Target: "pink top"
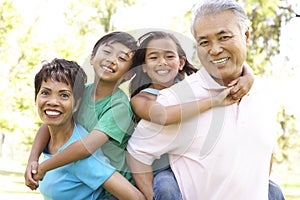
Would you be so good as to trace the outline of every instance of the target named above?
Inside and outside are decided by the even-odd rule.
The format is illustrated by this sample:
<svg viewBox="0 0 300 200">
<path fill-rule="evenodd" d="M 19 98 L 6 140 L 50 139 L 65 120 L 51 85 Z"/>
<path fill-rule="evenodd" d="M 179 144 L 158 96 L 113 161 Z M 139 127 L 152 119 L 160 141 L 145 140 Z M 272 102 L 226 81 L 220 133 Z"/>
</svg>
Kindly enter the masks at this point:
<svg viewBox="0 0 300 200">
<path fill-rule="evenodd" d="M 164 153 L 169 152 L 170 164 L 178 183 L 184 200 L 262 200 L 268 200 L 268 187 L 270 159 L 276 140 L 274 126 L 276 122 L 276 109 L 269 108 L 272 101 L 267 100 L 267 91 L 257 85 L 259 80 L 256 79 L 251 90 L 242 100 L 239 105 L 235 104 L 224 107 L 217 107 L 200 114 L 196 117 L 186 120 L 179 124 L 166 126 L 158 125 L 145 120 L 141 120 L 129 141 L 127 149 L 134 158 L 150 166 L 154 160 L 158 158 Z M 172 105 L 197 99 L 201 99 L 216 95 L 225 88 L 216 83 L 209 75 L 203 67 L 198 73 L 189 76 L 183 81 L 171 87 L 160 92 L 157 101 L 164 105 Z"/>
</svg>

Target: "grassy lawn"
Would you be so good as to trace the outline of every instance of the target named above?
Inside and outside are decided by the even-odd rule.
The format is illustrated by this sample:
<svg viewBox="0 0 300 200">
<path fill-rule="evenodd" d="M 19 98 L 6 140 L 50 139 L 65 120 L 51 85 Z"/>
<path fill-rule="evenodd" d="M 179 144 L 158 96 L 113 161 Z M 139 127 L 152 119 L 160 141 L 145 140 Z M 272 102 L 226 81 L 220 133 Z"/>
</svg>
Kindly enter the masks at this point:
<svg viewBox="0 0 300 200">
<path fill-rule="evenodd" d="M 43 199 L 41 195 L 40 195 L 38 191 L 32 191 L 28 188 L 25 186 L 23 172 L 25 171 L 25 167 L 15 162 L 10 161 L 6 161 L 0 160 L 0 199 L 7 200 L 14 200 L 18 199 L 27 200 L 41 200 Z"/>
<path fill-rule="evenodd" d="M 24 180 L 23 173 L 26 167 L 21 165 L 16 162 L 8 161 L 4 161 L 0 159 L 0 199 L 7 200 L 14 200 L 18 199 L 27 200 L 41 200 L 43 199 L 39 192 L 40 191 L 32 191 L 24 185 Z M 286 200 L 300 200 L 300 174 L 293 175 L 289 174 L 292 172 L 287 172 L 282 175 L 274 173 L 273 175 L 275 179 L 275 182 L 279 183 L 284 193 Z"/>
</svg>

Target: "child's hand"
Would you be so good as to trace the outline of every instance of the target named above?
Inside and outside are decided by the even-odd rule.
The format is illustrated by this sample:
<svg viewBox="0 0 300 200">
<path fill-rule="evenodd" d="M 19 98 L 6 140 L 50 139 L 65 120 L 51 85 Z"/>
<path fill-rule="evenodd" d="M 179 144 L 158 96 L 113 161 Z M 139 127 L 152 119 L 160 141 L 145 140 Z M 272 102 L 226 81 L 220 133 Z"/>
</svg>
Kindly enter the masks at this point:
<svg viewBox="0 0 300 200">
<path fill-rule="evenodd" d="M 32 190 L 36 190 L 39 186 L 38 180 L 37 182 L 33 177 L 37 172 L 38 166 L 38 162 L 36 161 L 31 161 L 33 162 L 29 163 L 28 164 L 25 171 L 24 175 L 25 181 L 26 186 L 30 188 Z"/>
<path fill-rule="evenodd" d="M 238 100 L 232 98 L 231 94 L 231 90 L 234 88 L 231 87 L 229 88 L 228 88 L 223 91 L 217 95 L 212 98 L 212 107 L 221 106 L 225 106 L 230 105 L 234 103 L 238 102 Z"/>
<path fill-rule="evenodd" d="M 33 174 L 34 181 L 35 180 L 37 180 L 38 181 L 43 179 L 45 175 L 45 171 L 44 173 L 43 170 L 42 171 L 40 167 L 39 169 L 38 169 L 36 174 Z"/>
<path fill-rule="evenodd" d="M 232 87 L 232 88 L 230 92 L 230 96 L 231 96 L 233 100 L 239 100 L 246 94 L 247 94 L 252 86 L 254 79 L 253 75 L 249 74 L 250 75 L 245 75 L 238 78 L 234 80 L 230 83 L 229 82 L 228 87 Z"/>
</svg>

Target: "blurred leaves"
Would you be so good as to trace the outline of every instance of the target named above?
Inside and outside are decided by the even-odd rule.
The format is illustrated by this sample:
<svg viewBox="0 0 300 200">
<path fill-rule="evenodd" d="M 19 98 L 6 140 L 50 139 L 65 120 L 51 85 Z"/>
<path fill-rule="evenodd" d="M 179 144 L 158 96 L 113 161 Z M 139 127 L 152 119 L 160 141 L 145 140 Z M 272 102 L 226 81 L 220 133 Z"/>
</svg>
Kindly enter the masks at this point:
<svg viewBox="0 0 300 200">
<path fill-rule="evenodd" d="M 47 0 L 35 0 L 31 7 L 35 8 L 32 12 L 33 17 L 29 22 L 25 20 L 20 8 L 17 6 L 22 0 L 0 0 L 1 4 L 0 11 L 0 59 L 1 69 L 0 80 L 1 88 L 0 93 L 1 97 L 0 102 L 0 118 L 1 130 L 12 133 L 17 132 L 21 132 L 24 136 L 24 143 L 30 144 L 36 130 L 40 123 L 35 113 L 33 83 L 35 72 L 39 69 L 41 61 L 57 57 L 75 60 L 79 63 L 84 63 L 95 41 L 104 34 L 115 29 L 111 23 L 111 19 L 118 9 L 131 6 L 135 4 L 136 0 L 118 0 L 114 1 L 108 0 L 68 0 L 59 2 Z M 291 6 L 285 0 L 245 0 L 244 2 L 246 9 L 251 21 L 251 43 L 249 47 L 249 53 L 247 62 L 252 66 L 256 74 L 263 75 L 267 73 L 266 68 L 272 58 L 279 53 L 279 42 L 282 26 L 293 16 L 294 12 Z M 279 122 L 284 133 L 279 138 L 280 144 L 283 149 L 292 148 L 289 139 L 295 132 L 294 125 L 294 118 L 287 115 L 281 110 L 279 113 Z M 189 33 L 190 15 L 189 11 L 185 13 L 179 13 L 170 24 L 170 29 L 184 33 Z M 53 16 L 60 14 L 58 12 L 61 4 L 66 5 L 61 13 L 63 17 L 58 20 Z M 41 12 L 47 12 L 49 18 L 46 24 L 41 17 Z M 287 155 L 284 151 L 282 153 L 283 158 Z M 43 34 L 47 31 L 47 35 Z"/>
</svg>

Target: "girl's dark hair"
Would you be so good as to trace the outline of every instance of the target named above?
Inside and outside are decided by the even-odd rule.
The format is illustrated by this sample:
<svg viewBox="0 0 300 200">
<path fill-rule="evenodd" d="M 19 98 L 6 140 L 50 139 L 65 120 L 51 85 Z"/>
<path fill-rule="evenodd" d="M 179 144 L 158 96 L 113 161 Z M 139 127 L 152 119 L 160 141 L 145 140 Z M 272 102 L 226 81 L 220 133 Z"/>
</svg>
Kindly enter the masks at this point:
<svg viewBox="0 0 300 200">
<path fill-rule="evenodd" d="M 104 44 L 106 44 L 110 42 L 115 42 L 120 43 L 124 45 L 134 52 L 137 48 L 137 43 L 134 37 L 128 33 L 119 31 L 115 31 L 117 32 L 112 32 L 108 34 L 107 34 L 98 40 L 94 46 L 92 52 L 92 56 L 94 56 L 96 54 L 99 47 L 100 46 Z"/>
<path fill-rule="evenodd" d="M 70 61 L 63 59 L 59 59 L 55 58 L 55 59 L 51 61 L 51 63 L 44 61 L 41 69 L 35 76 L 34 85 L 35 83 L 35 101 L 41 88 L 41 85 L 43 81 L 47 82 L 48 80 L 49 79 L 60 82 L 66 83 L 66 84 L 71 86 L 72 88 L 75 101 L 75 105 L 77 102 L 82 96 L 85 89 L 85 84 L 87 81 L 87 76 L 83 69 L 75 62 L 74 61 Z"/>
<path fill-rule="evenodd" d="M 179 41 L 178 40 L 173 34 L 161 31 L 152 31 L 143 35 L 138 39 L 139 45 L 139 46 L 135 53 L 133 58 L 132 67 L 135 73 L 134 77 L 131 81 L 129 87 L 130 96 L 132 97 L 139 93 L 142 90 L 150 86 L 152 82 L 150 77 L 145 73 L 143 71 L 142 66 L 143 66 L 145 62 L 145 58 L 147 47 L 149 42 L 156 39 L 160 39 L 167 38 L 173 40 L 177 47 L 177 52 L 180 58 L 185 58 L 186 60 L 185 64 L 182 70 L 181 69 L 175 79 L 181 80 L 184 78 L 185 74 L 189 75 L 198 71 L 198 69 L 196 68 L 186 59 L 187 57 L 185 52 L 181 46 Z"/>
</svg>

